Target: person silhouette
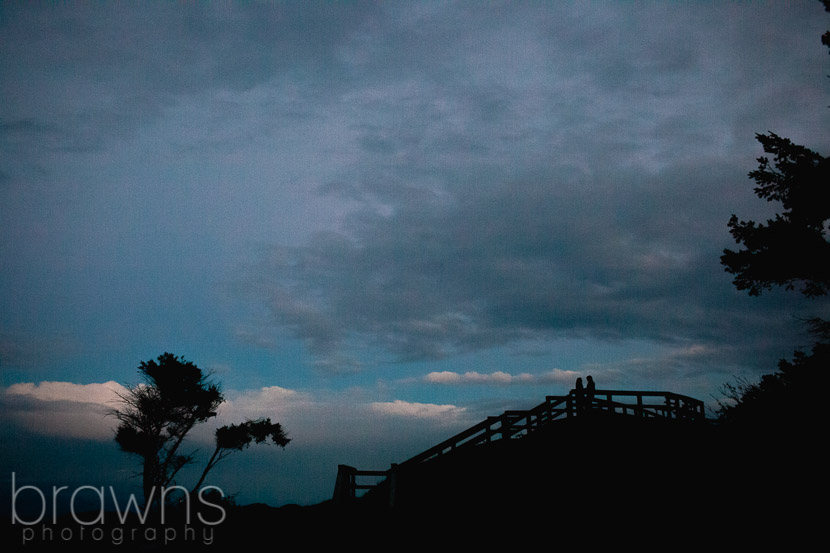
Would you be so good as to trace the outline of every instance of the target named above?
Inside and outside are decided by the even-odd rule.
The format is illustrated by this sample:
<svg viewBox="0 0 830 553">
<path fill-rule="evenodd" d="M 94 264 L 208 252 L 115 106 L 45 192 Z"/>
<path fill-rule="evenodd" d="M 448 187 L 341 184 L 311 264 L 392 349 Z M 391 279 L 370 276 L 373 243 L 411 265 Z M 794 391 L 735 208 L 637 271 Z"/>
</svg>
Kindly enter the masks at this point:
<svg viewBox="0 0 830 553">
<path fill-rule="evenodd" d="M 579 413 L 583 410 L 584 390 L 582 378 L 578 377 L 576 381 L 574 392 L 576 408 Z"/>
<path fill-rule="evenodd" d="M 595 392 L 595 384 L 593 379 L 591 375 L 586 376 L 587 384 L 585 391 L 586 399 L 586 403 L 589 408 L 593 405 L 592 404 Z"/>
</svg>

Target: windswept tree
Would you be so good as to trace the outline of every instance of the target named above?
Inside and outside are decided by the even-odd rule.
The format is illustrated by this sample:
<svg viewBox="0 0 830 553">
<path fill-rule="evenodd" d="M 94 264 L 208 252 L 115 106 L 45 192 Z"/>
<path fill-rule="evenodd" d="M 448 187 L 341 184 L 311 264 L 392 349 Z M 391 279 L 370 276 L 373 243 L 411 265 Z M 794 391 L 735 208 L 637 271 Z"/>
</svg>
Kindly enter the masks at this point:
<svg viewBox="0 0 830 553">
<path fill-rule="evenodd" d="M 114 439 L 123 451 L 138 456 L 141 460 L 142 487 L 146 506 L 158 502 L 162 490 L 175 484 L 175 478 L 182 468 L 194 461 L 194 454 L 182 452 L 182 445 L 187 435 L 195 426 L 216 416 L 218 408 L 225 400 L 218 386 L 193 363 L 170 353 L 164 353 L 155 360 L 142 362 L 138 368 L 143 380 L 121 396 L 122 406 L 112 412 L 119 422 Z M 194 490 L 201 485 L 210 469 L 224 456 L 223 452 L 242 449 L 253 441 L 260 443 L 271 435 L 273 442 L 284 447 L 288 442 L 279 424 L 272 424 L 268 418 L 220 428 L 216 433 L 217 451 L 210 460 Z"/>
<path fill-rule="evenodd" d="M 236 451 L 240 451 L 246 448 L 253 442 L 258 444 L 269 441 L 284 448 L 290 442 L 279 423 L 272 423 L 269 417 L 255 420 L 249 420 L 240 424 L 222 426 L 215 431 L 215 449 L 210 459 L 206 465 L 199 480 L 194 487 L 194 491 L 200 488 L 210 470 L 223 459 Z"/>
</svg>

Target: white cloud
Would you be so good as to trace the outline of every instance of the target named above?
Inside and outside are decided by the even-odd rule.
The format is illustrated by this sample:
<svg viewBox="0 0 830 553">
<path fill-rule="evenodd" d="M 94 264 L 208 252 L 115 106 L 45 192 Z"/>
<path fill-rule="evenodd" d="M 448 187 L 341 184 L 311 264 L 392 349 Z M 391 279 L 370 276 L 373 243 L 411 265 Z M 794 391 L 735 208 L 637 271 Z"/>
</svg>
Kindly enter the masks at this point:
<svg viewBox="0 0 830 553">
<path fill-rule="evenodd" d="M 548 372 L 537 375 L 526 373 L 512 374 L 502 371 L 497 371 L 490 373 L 481 373 L 474 371 L 470 371 L 463 373 L 449 371 L 431 372 L 424 377 L 425 382 L 437 384 L 493 384 L 497 385 L 553 383 L 572 383 L 580 374 L 576 372 L 554 369 Z"/>
<path fill-rule="evenodd" d="M 117 407 L 120 393 L 127 391 L 124 387 L 113 381 L 101 383 L 79 384 L 68 382 L 45 381 L 38 383 L 19 383 L 11 385 L 0 394 L 4 415 L 10 417 L 14 423 L 32 432 L 45 435 L 84 439 L 104 440 L 113 438 L 113 431 L 116 420 L 109 414 L 110 410 Z"/>
<path fill-rule="evenodd" d="M 225 395 L 227 400 L 220 408 L 220 420 L 234 422 L 247 418 L 270 417 L 274 422 L 288 417 L 293 419 L 292 415 L 312 407 L 314 403 L 313 398 L 307 394 L 279 386 L 270 386 L 252 390 L 228 391 Z"/>
<path fill-rule="evenodd" d="M 119 400 L 119 395 L 127 391 L 125 387 L 113 381 L 101 383 L 79 384 L 69 382 L 45 381 L 38 383 L 19 383 L 11 385 L 6 389 L 5 394 L 12 396 L 23 396 L 42 401 L 62 401 L 92 404 L 114 407 Z"/>
<path fill-rule="evenodd" d="M 451 371 L 442 371 L 438 372 L 432 372 L 425 376 L 424 379 L 429 382 L 450 384 L 451 383 L 458 383 L 462 381 L 462 375 L 463 374 Z"/>
<path fill-rule="evenodd" d="M 347 436 L 364 438 L 392 430 L 403 419 L 416 420 L 431 419 L 454 424 L 465 411 L 464 407 L 402 401 L 374 402 L 366 391 L 350 391 L 314 396 L 308 393 L 279 386 L 270 386 L 249 390 L 229 390 L 216 418 L 193 429 L 190 439 L 198 443 L 212 443 L 214 429 L 220 426 L 262 417 L 281 423 L 289 435 L 305 443 L 336 441 Z M 39 434 L 89 439 L 112 439 L 116 420 L 107 413 L 117 406 L 118 394 L 127 390 L 113 381 L 82 385 L 66 382 L 17 383 L 6 388 L 1 396 L 7 413 L 16 424 Z"/>
<path fill-rule="evenodd" d="M 116 418 L 109 415 L 110 411 L 118 407 L 120 395 L 128 390 L 114 381 L 86 384 L 77 384 L 69 382 L 48 381 L 37 383 L 16 383 L 0 391 L 4 414 L 10 417 L 14 423 L 38 434 L 89 439 L 112 439 Z M 191 437 L 198 442 L 212 443 L 214 427 L 261 417 L 269 417 L 275 422 L 289 422 L 290 427 L 302 426 L 304 420 L 315 417 L 321 406 L 306 394 L 278 386 L 271 386 L 253 390 L 226 391 L 226 401 L 220 408 L 219 415 L 207 424 L 196 426 Z"/>
<path fill-rule="evenodd" d="M 413 402 L 408 402 L 401 400 L 395 400 L 390 402 L 374 402 L 370 404 L 370 408 L 375 412 L 386 415 L 399 416 L 411 418 L 443 419 L 456 417 L 465 411 L 465 408 L 449 405 L 428 404 Z"/>
<path fill-rule="evenodd" d="M 400 425 L 405 420 L 414 421 L 427 419 L 452 424 L 458 422 L 466 408 L 456 406 L 409 402 L 401 400 L 373 401 L 373 394 L 366 390 L 350 390 L 339 392 L 312 394 L 276 386 L 228 393 L 229 399 L 222 407 L 214 425 L 233 423 L 248 418 L 269 417 L 275 422 L 280 422 L 288 433 L 302 443 L 335 442 L 345 439 L 372 439 L 388 433 L 393 435 L 402 432 Z"/>
</svg>

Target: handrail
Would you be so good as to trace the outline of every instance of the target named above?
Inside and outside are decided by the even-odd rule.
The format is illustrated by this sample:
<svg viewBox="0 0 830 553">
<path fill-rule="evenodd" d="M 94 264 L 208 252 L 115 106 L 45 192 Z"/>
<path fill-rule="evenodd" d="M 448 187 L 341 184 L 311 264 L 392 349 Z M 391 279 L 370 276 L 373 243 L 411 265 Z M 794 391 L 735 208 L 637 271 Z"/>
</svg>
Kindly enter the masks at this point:
<svg viewBox="0 0 830 553">
<path fill-rule="evenodd" d="M 501 416 L 488 418 L 481 422 L 405 461 L 397 466 L 404 467 L 420 463 L 447 452 L 456 450 L 462 447 L 468 447 L 486 441 L 490 441 L 494 435 L 500 434 L 503 438 L 509 430 L 505 429 L 504 423 L 509 416 L 514 415 L 522 417 L 530 416 L 539 413 L 554 413 L 553 407 L 569 401 L 567 396 L 547 396 L 545 402 L 529 410 L 524 411 L 505 411 Z M 567 409 L 561 409 L 554 418 L 567 413 Z M 493 427 L 499 423 L 499 428 L 495 431 Z M 551 400 L 556 400 L 552 405 Z"/>
<path fill-rule="evenodd" d="M 339 465 L 334 500 L 356 497 L 355 489 L 372 489 L 378 485 L 361 485 L 356 482 L 356 476 L 385 476 L 391 485 L 400 469 L 414 466 L 447 453 L 497 439 L 514 439 L 536 430 L 557 419 L 575 417 L 596 413 L 612 413 L 643 418 L 663 418 L 693 422 L 706 420 L 703 402 L 694 398 L 670 392 L 653 391 L 599 390 L 579 395 L 572 389 L 567 396 L 546 396 L 544 402 L 528 410 L 507 410 L 500 415 L 488 417 L 483 421 L 384 471 L 362 471 L 346 465 Z M 636 403 L 626 403 L 613 398 L 635 397 Z M 663 403 L 648 403 L 645 398 L 663 398 Z M 394 499 L 394 490 L 390 489 L 390 505 Z"/>
<path fill-rule="evenodd" d="M 703 402 L 691 397 L 671 392 L 649 391 L 603 390 L 596 390 L 593 395 L 593 399 L 600 408 L 604 405 L 607 409 L 611 406 L 621 408 L 625 415 L 630 408 L 636 415 L 643 416 L 648 415 L 661 416 L 668 418 L 691 420 L 705 420 L 705 408 Z M 634 405 L 612 401 L 614 396 L 637 397 L 637 405 Z M 665 401 L 661 404 L 646 403 L 642 400 L 647 397 L 662 397 Z M 648 409 L 664 412 L 663 414 L 649 413 Z M 605 396 L 605 400 L 601 400 L 598 396 Z"/>
</svg>

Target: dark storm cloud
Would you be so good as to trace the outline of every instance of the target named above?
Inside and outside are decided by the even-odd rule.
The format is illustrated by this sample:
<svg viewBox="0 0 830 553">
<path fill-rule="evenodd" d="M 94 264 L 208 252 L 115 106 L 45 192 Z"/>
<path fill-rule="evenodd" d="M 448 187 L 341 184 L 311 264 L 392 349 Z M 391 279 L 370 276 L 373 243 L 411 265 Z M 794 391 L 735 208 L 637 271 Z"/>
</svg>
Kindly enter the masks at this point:
<svg viewBox="0 0 830 553">
<path fill-rule="evenodd" d="M 237 474 L 259 502 L 273 490 L 277 502 L 327 500 L 338 464 L 380 468 L 424 449 L 490 414 L 538 403 L 539 388 L 563 393 L 577 376 L 594 375 L 599 387 L 669 390 L 704 398 L 733 373 L 755 376 L 803 343 L 794 317 L 817 314 L 817 307 L 783 292 L 752 299 L 734 289 L 717 258 L 732 242 L 725 225 L 732 213 L 762 221 L 772 208 L 755 198 L 746 175 L 761 152 L 753 133 L 772 131 L 827 154 L 829 56 L 818 40 L 830 25 L 818 0 L 789 2 L 259 2 L 0 2 L 0 444 L 0 470 L 49 485 L 120 483 L 137 467 L 111 443 L 110 396 L 118 381 L 135 382 L 137 364 L 168 349 L 217 372 L 228 392 L 227 422 L 267 415 L 285 423 L 293 442 L 285 451 L 240 456 L 218 481 L 234 488 Z M 330 372 L 360 372 L 341 379 L 317 379 L 306 370 L 311 363 Z M 406 365 L 387 371 L 394 361 L 448 360 Z"/>
<path fill-rule="evenodd" d="M 736 339 L 788 309 L 771 300 L 772 318 L 743 315 L 716 256 L 731 244 L 724 225 L 731 213 L 755 209 L 746 174 L 759 152 L 752 133 L 773 130 L 821 149 L 826 121 L 826 52 L 819 47 L 823 12 L 818 2 L 776 4 L 645 4 L 503 2 L 329 3 L 245 3 L 155 5 L 16 3 L 0 7 L 1 185 L 5 229 L 1 253 L 17 262 L 2 283 L 22 293 L 3 298 L 15 341 L 37 343 L 44 312 L 58 333 L 80 318 L 102 326 L 163 298 L 176 323 L 142 315 L 163 330 L 205 315 L 181 304 L 180 296 L 239 263 L 250 242 L 279 241 L 255 278 L 275 322 L 307 342 L 325 366 L 359 368 L 366 353 L 418 360 L 560 335 L 648 340 L 666 343 Z M 175 261 L 182 280 L 174 282 L 164 268 Z M 271 343 L 248 328 L 246 341 Z M 318 203 L 306 201 L 309 189 L 319 192 Z M 330 231 L 301 241 L 321 226 Z M 8 345 L 16 358 L 27 348 Z"/>
<path fill-rule="evenodd" d="M 731 290 L 729 280 L 718 263 L 719 248 L 725 245 L 725 211 L 712 203 L 711 172 L 691 171 L 686 175 L 658 176 L 635 182 L 632 176 L 571 186 L 558 184 L 556 173 L 468 190 L 449 201 L 411 200 L 387 216 L 370 213 L 354 216 L 341 234 L 322 235 L 304 248 L 274 250 L 266 273 L 273 279 L 265 282 L 269 304 L 278 320 L 293 328 L 318 354 L 333 355 L 354 339 L 394 353 L 402 359 L 429 359 L 526 340 L 571 336 L 607 339 L 643 339 L 669 343 L 707 343 L 722 346 L 789 316 L 793 305 L 767 301 L 759 314 Z"/>
<path fill-rule="evenodd" d="M 8 146 L 29 158 L 51 151 L 83 151 L 102 148 L 114 139 L 122 139 L 161 116 L 183 98 L 210 90 L 244 91 L 278 76 L 312 80 L 333 76 L 332 54 L 346 32 L 366 15 L 361 3 L 348 6 L 292 3 L 196 4 L 185 6 L 164 3 L 151 6 L 115 3 L 82 3 L 62 4 L 33 2 L 4 4 L 0 37 L 3 53 L 1 65 L 4 112 L 0 133 Z"/>
<path fill-rule="evenodd" d="M 289 134 L 318 113 L 316 99 L 329 97 L 337 75 L 336 51 L 347 33 L 376 7 L 353 2 L 350 6 L 296 3 L 154 4 L 24 2 L 1 4 L 0 14 L 0 261 L 3 267 L 0 316 L 3 368 L 37 367 L 45 357 L 42 350 L 61 350 L 49 336 L 83 337 L 77 347 L 88 350 L 90 341 L 103 342 L 98 329 L 123 325 L 125 312 L 144 329 L 154 326 L 137 304 L 158 306 L 152 312 L 181 313 L 183 322 L 192 318 L 178 293 L 164 295 L 171 288 L 166 267 L 175 261 L 192 291 L 194 281 L 211 284 L 222 277 L 205 274 L 204 263 L 192 264 L 200 240 L 216 259 L 217 236 L 247 236 L 237 212 L 257 221 L 247 203 L 254 194 L 240 186 L 240 161 L 232 160 L 229 171 L 211 170 L 236 153 L 255 149 L 258 138 L 274 129 Z M 163 330 L 187 325 L 151 316 Z M 206 213 L 212 200 L 219 206 L 214 214 Z M 112 310 L 122 300 L 131 305 Z M 131 340 L 122 335 L 112 342 Z M 190 168 L 182 165 L 198 157 Z M 276 203 L 273 198 L 255 204 Z M 36 352 L 32 344 L 46 346 Z M 120 320 L 115 326 L 102 322 Z"/>
<path fill-rule="evenodd" d="M 475 10 L 429 14 L 357 44 L 354 56 L 371 76 L 381 73 L 385 81 L 353 89 L 344 99 L 359 146 L 350 166 L 320 191 L 364 203 L 365 209 L 352 215 L 338 232 L 323 234 L 300 248 L 273 248 L 258 283 L 276 321 L 307 341 L 328 366 L 350 359 L 348 350 L 388 352 L 403 360 L 429 359 L 528 340 L 570 336 L 606 339 L 642 339 L 677 345 L 704 343 L 729 355 L 728 364 L 758 355 L 757 335 L 789 324 L 801 307 L 774 296 L 752 305 L 734 291 L 717 260 L 722 248 L 732 246 L 725 225 L 731 212 L 755 208 L 746 174 L 759 151 L 753 134 L 785 122 L 809 139 L 820 136 L 814 125 L 801 125 L 820 87 L 817 41 L 791 34 L 802 15 L 820 11 L 820 6 L 797 6 L 798 14 L 781 6 L 747 7 L 655 6 L 630 10 L 593 4 L 554 10 L 522 4 L 517 9 L 483 15 Z M 803 67 L 815 66 L 816 75 L 803 76 Z"/>
</svg>

